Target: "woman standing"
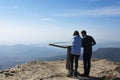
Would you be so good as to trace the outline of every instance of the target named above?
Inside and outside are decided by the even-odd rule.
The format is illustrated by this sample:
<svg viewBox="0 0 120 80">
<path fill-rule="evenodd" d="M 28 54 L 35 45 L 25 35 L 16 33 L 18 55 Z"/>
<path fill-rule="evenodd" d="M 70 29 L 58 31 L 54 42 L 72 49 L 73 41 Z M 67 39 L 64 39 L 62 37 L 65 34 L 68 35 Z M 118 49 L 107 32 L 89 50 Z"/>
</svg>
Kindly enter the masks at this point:
<svg viewBox="0 0 120 80">
<path fill-rule="evenodd" d="M 73 34 L 72 45 L 71 46 L 71 50 L 70 63 L 70 68 L 69 77 L 74 75 L 76 78 L 77 76 L 78 62 L 81 52 L 82 38 L 80 36 L 78 31 L 75 31 Z M 74 62 L 75 64 L 74 70 L 73 71 L 73 66 Z"/>
</svg>

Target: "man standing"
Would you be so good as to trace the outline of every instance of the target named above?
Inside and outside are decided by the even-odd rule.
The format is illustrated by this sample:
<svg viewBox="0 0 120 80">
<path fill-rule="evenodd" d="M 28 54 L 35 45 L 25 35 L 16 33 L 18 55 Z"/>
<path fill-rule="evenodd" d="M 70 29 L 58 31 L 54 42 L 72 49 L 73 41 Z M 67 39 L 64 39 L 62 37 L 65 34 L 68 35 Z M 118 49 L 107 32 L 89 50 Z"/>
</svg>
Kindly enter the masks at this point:
<svg viewBox="0 0 120 80">
<path fill-rule="evenodd" d="M 82 32 L 81 30 L 81 33 L 83 37 L 82 42 L 83 52 L 83 56 L 84 70 L 84 76 L 89 76 L 91 64 L 92 48 L 92 46 L 96 44 L 96 43 L 92 36 L 87 35 L 87 33 L 84 29 Z"/>
</svg>

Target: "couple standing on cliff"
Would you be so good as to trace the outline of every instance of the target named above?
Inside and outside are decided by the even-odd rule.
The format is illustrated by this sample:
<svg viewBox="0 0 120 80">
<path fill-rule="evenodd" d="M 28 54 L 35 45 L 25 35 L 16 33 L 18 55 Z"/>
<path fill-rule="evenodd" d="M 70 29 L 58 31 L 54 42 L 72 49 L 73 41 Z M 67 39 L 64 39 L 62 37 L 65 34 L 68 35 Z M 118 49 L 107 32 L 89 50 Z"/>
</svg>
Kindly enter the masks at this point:
<svg viewBox="0 0 120 80">
<path fill-rule="evenodd" d="M 83 38 L 81 38 L 78 31 L 76 31 L 73 33 L 73 37 L 72 42 L 71 49 L 70 64 L 70 68 L 68 76 L 70 77 L 74 75 L 76 78 L 78 76 L 77 72 L 78 68 L 78 63 L 81 52 L 81 47 L 83 47 L 83 60 L 84 68 L 84 72 L 83 76 L 87 76 L 85 77 L 89 76 L 91 64 L 92 49 L 92 46 L 96 44 L 96 43 L 93 37 L 86 34 L 88 33 L 84 30 L 82 31 L 81 32 Z M 73 71 L 73 65 L 75 61 L 75 66 Z"/>
</svg>

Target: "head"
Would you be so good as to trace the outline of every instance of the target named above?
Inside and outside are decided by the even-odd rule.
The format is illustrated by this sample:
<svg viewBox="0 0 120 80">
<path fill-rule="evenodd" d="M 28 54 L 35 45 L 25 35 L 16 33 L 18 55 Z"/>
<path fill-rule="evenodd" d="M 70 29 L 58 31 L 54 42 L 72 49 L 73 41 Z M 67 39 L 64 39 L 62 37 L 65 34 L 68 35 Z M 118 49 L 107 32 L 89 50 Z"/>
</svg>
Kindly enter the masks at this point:
<svg viewBox="0 0 120 80">
<path fill-rule="evenodd" d="M 74 31 L 73 36 L 80 36 L 78 31 Z"/>
<path fill-rule="evenodd" d="M 87 32 L 84 30 L 82 30 L 81 33 L 83 37 L 87 35 Z"/>
</svg>

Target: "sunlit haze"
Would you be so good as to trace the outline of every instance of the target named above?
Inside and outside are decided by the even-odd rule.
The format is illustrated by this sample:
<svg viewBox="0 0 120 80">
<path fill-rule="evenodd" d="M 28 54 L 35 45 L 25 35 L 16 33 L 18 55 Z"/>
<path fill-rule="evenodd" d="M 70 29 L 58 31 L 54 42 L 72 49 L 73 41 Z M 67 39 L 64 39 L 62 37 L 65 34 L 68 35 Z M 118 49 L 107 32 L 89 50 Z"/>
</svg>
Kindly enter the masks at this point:
<svg viewBox="0 0 120 80">
<path fill-rule="evenodd" d="M 120 41 L 120 36 L 119 38 L 120 30 L 120 0 L 0 0 L 0 44 L 29 44 L 46 43 L 53 42 L 66 41 L 70 41 L 74 30 L 78 30 L 79 32 L 84 29 L 85 30 L 86 30 L 88 34 L 93 36 L 97 42 L 103 42 Z"/>
</svg>

